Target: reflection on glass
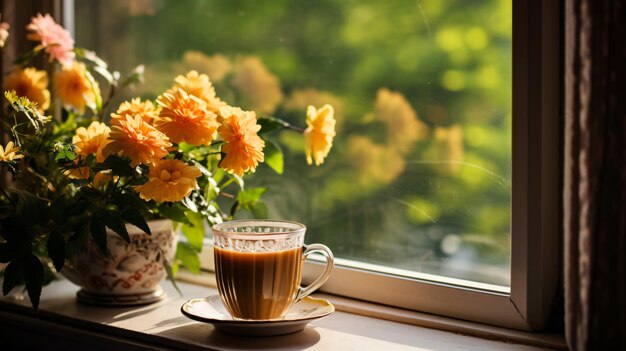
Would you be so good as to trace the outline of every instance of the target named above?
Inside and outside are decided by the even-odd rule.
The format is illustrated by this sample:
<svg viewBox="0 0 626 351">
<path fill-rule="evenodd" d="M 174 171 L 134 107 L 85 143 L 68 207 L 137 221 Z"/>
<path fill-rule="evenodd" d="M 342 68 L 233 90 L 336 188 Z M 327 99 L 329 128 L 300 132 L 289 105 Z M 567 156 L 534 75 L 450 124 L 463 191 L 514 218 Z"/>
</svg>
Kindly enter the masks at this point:
<svg viewBox="0 0 626 351">
<path fill-rule="evenodd" d="M 259 115 L 276 115 L 301 125 L 307 105 L 333 104 L 337 121 L 337 134 L 333 150 L 322 168 L 306 165 L 302 140 L 289 133 L 272 136 L 280 141 L 286 158 L 285 175 L 278 177 L 267 167 L 260 167 L 249 186 L 273 188 L 265 197 L 270 217 L 296 220 L 307 224 L 311 241 L 326 243 L 338 257 L 508 287 L 510 280 L 511 106 L 511 2 L 506 0 L 434 0 L 378 1 L 374 0 L 266 1 L 148 0 L 75 2 L 77 43 L 97 51 L 112 66 L 126 72 L 141 63 L 146 64 L 146 83 L 130 94 L 153 98 L 171 86 L 171 77 L 193 69 L 210 76 L 222 101 L 256 110 Z"/>
</svg>

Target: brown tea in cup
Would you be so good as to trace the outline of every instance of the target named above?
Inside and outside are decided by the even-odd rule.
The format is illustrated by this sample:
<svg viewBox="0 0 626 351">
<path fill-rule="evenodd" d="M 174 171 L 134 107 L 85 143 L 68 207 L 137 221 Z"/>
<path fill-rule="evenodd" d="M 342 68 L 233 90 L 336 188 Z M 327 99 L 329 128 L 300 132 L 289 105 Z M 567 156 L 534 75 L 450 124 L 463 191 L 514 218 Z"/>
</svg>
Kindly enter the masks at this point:
<svg viewBox="0 0 626 351">
<path fill-rule="evenodd" d="M 247 319 L 275 319 L 283 316 L 295 300 L 298 293 L 301 278 L 302 262 L 302 247 L 282 251 L 253 253 L 226 250 L 215 247 L 215 267 L 217 274 L 218 288 L 223 297 L 222 301 L 233 316 L 243 316 Z"/>
<path fill-rule="evenodd" d="M 308 295 L 324 283 L 332 270 L 333 262 L 332 252 L 325 246 L 320 244 L 304 245 L 305 226 L 299 223 L 273 220 L 242 220 L 228 222 L 217 225 L 212 228 L 214 236 L 214 255 L 217 284 L 222 303 L 234 318 L 250 320 L 266 320 L 283 318 L 293 304 Z M 327 257 L 327 267 L 323 274 L 312 284 L 305 288 L 300 287 L 303 263 L 307 256 L 314 251 L 322 252 Z"/>
</svg>

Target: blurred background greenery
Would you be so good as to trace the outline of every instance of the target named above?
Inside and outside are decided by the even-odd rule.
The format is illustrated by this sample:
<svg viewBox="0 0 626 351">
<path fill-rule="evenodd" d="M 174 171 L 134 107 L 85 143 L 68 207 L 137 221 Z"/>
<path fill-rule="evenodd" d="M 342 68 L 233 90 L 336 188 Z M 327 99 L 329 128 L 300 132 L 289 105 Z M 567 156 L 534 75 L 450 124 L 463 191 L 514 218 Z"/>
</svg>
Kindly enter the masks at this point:
<svg viewBox="0 0 626 351">
<path fill-rule="evenodd" d="M 274 136 L 285 152 L 285 174 L 279 175 L 262 165 L 247 185 L 270 188 L 264 196 L 270 217 L 295 220 L 307 224 L 307 241 L 327 244 L 338 257 L 404 269 L 505 286 L 510 285 L 511 111 L 511 68 L 512 12 L 510 0 L 390 0 L 276 0 L 256 1 L 234 0 L 96 0 L 75 2 L 75 33 L 77 44 L 96 51 L 112 68 L 126 73 L 139 64 L 146 64 L 146 83 L 118 97 L 118 102 L 136 95 L 153 99 L 172 85 L 174 76 L 194 69 L 210 76 L 220 97 L 228 103 L 257 111 L 258 115 L 280 117 L 304 127 L 306 105 L 333 104 L 338 122 L 334 147 L 323 167 L 306 166 L 302 137 L 288 131 Z"/>
</svg>

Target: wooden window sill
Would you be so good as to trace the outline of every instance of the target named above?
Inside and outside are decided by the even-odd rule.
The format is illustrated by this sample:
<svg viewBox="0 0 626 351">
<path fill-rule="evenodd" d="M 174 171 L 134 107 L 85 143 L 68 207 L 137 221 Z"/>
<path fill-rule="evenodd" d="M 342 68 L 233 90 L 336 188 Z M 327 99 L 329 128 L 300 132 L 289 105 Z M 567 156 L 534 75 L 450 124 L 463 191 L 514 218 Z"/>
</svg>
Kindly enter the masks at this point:
<svg viewBox="0 0 626 351">
<path fill-rule="evenodd" d="M 411 312 L 323 295 L 317 295 L 330 300 L 337 306 L 337 311 L 324 319 L 313 321 L 302 332 L 278 337 L 240 337 L 224 334 L 214 330 L 213 326 L 193 321 L 183 316 L 180 311 L 181 305 L 189 299 L 217 293 L 215 289 L 205 285 L 182 282 L 178 283 L 184 295 L 179 295 L 168 281 L 161 284 L 168 295 L 163 301 L 143 307 L 107 308 L 92 307 L 77 303 L 75 297 L 78 287 L 65 280 L 59 280 L 44 289 L 39 310 L 33 311 L 28 302 L 11 296 L 0 298 L 0 327 L 3 344 L 22 349 L 60 348 L 100 350 L 155 349 L 216 350 L 277 349 L 351 350 L 450 350 L 455 349 L 478 350 L 534 350 L 565 347 L 561 337 L 551 336 L 526 340 L 519 335 L 516 340 L 527 344 L 513 343 L 509 337 L 507 342 L 485 339 L 494 337 L 493 333 L 487 333 L 480 337 L 458 334 L 465 333 L 462 322 L 448 331 L 435 329 L 447 324 L 445 318 L 417 314 Z M 204 282 L 211 281 L 205 277 Z"/>
</svg>

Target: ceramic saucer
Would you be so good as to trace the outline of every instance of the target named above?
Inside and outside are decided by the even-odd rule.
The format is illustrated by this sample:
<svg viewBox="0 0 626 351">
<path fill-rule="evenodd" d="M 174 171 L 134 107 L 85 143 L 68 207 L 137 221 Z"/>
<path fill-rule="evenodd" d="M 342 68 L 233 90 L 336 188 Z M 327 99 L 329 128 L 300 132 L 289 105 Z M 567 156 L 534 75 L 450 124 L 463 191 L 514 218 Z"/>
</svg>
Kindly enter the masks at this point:
<svg viewBox="0 0 626 351">
<path fill-rule="evenodd" d="M 254 336 L 267 336 L 288 334 L 297 332 L 303 329 L 307 323 L 319 318 L 327 316 L 334 312 L 335 308 L 329 301 L 321 299 L 317 299 L 309 297 L 304 298 L 292 306 L 283 319 L 277 320 L 234 320 L 226 310 L 221 301 L 219 295 L 212 295 L 208 297 L 192 299 L 186 302 L 181 308 L 181 312 L 187 317 L 197 321 L 212 324 L 218 330 L 230 334 Z"/>
</svg>

